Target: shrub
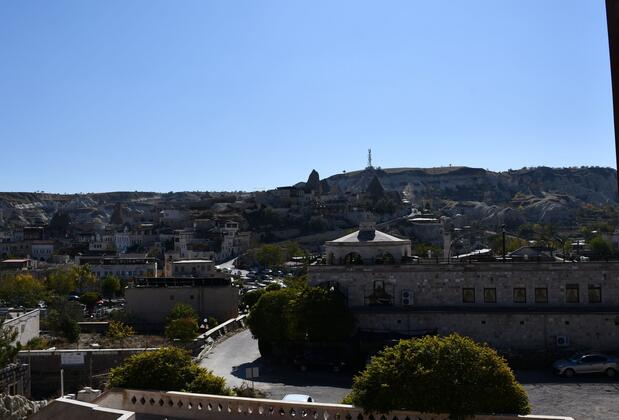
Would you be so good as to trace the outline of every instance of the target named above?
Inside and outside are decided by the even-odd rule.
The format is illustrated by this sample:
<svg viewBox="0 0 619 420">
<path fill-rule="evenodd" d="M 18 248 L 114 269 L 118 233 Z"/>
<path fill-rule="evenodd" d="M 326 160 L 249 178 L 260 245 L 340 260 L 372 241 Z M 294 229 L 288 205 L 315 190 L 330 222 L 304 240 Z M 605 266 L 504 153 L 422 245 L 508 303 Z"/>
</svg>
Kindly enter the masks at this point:
<svg viewBox="0 0 619 420">
<path fill-rule="evenodd" d="M 171 321 L 183 318 L 190 318 L 198 320 L 198 316 L 195 310 L 190 305 L 182 303 L 177 303 L 170 311 L 166 318 L 166 323 L 170 323 Z"/>
<path fill-rule="evenodd" d="M 30 339 L 24 347 L 25 350 L 44 350 L 50 347 L 50 344 L 48 340 L 42 337 L 32 337 L 34 338 Z"/>
<path fill-rule="evenodd" d="M 79 338 L 80 332 L 80 328 L 78 322 L 74 319 L 67 315 L 63 315 L 60 320 L 59 328 L 63 336 L 70 342 L 76 342 Z"/>
<path fill-rule="evenodd" d="M 196 338 L 198 334 L 199 327 L 196 320 L 192 318 L 181 318 L 172 320 L 168 323 L 165 330 L 165 334 L 168 339 L 172 340 L 176 339 L 182 342 L 187 342 L 192 340 Z"/>
<path fill-rule="evenodd" d="M 345 400 L 368 411 L 388 412 L 392 410 L 412 410 L 437 413 L 449 413 L 452 419 L 459 419 L 476 414 L 489 413 L 528 414 L 530 410 L 527 394 L 523 388 L 516 380 L 506 361 L 487 345 L 478 344 L 468 338 L 453 334 L 444 338 L 434 337 L 425 337 L 421 339 L 401 340 L 397 345 L 387 348 L 373 358 L 365 370 L 355 377 L 351 393 Z"/>
<path fill-rule="evenodd" d="M 119 321 L 113 320 L 109 322 L 106 334 L 109 337 L 115 339 L 122 339 L 130 337 L 135 334 L 135 330 L 130 326 Z"/>
<path fill-rule="evenodd" d="M 207 324 L 209 329 L 211 329 L 216 327 L 219 325 L 219 321 L 214 317 L 213 318 L 212 316 L 207 318 Z"/>
<path fill-rule="evenodd" d="M 113 387 L 177 391 L 198 392 L 209 393 L 221 395 L 229 395 L 230 391 L 225 385 L 224 379 L 214 375 L 209 371 L 194 364 L 189 353 L 184 350 L 173 347 L 166 347 L 150 352 L 145 352 L 133 355 L 126 359 L 117 367 L 110 370 L 109 384 Z"/>
</svg>

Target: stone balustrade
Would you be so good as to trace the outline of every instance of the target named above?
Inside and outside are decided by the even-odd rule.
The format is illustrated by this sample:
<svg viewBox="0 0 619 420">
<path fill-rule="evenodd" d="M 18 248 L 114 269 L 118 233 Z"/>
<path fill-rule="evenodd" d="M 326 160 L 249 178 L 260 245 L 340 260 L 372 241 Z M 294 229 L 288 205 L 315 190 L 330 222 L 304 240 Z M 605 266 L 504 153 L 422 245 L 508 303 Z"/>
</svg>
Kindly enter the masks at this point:
<svg viewBox="0 0 619 420">
<path fill-rule="evenodd" d="M 151 416 L 159 416 L 182 419 L 200 419 L 204 418 L 238 420 L 252 418 L 291 420 L 295 418 L 313 420 L 448 420 L 448 415 L 416 412 L 412 411 L 394 411 L 388 414 L 366 413 L 361 409 L 349 405 L 333 404 L 291 402 L 278 400 L 243 398 L 178 392 L 160 392 L 156 391 L 124 390 L 110 390 L 94 401 L 98 406 L 128 411 Z M 549 420 L 574 420 L 569 417 L 545 416 L 483 415 L 477 415 L 475 420 L 505 420 L 526 419 Z"/>
</svg>

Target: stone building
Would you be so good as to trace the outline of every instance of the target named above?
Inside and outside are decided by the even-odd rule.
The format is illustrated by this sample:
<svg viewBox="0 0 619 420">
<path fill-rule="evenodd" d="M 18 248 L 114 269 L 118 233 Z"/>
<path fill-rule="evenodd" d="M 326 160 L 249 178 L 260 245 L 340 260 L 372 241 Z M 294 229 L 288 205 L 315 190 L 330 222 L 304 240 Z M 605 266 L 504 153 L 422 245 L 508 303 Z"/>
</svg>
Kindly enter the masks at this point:
<svg viewBox="0 0 619 420">
<path fill-rule="evenodd" d="M 575 351 L 580 350 L 617 351 L 619 343 L 619 262 L 590 262 L 574 263 L 552 262 L 476 262 L 464 261 L 442 264 L 430 263 L 414 264 L 405 259 L 408 243 L 395 240 L 395 245 L 387 249 L 384 241 L 354 241 L 347 246 L 349 239 L 359 235 L 372 236 L 367 227 L 355 233 L 325 244 L 327 265 L 310 266 L 309 273 L 310 284 L 337 288 L 345 295 L 362 331 L 416 335 L 431 333 L 447 334 L 456 332 L 505 350 Z M 383 259 L 379 265 L 371 256 L 380 255 L 387 250 L 395 256 L 390 262 Z M 361 255 L 361 259 L 342 258 L 353 250 Z M 382 233 L 376 230 L 373 237 L 382 237 Z"/>
<path fill-rule="evenodd" d="M 373 221 L 362 221 L 359 230 L 333 241 L 329 241 L 325 243 L 325 250 L 328 264 L 332 265 L 355 264 L 378 264 L 382 263 L 387 264 L 399 263 L 405 258 L 411 256 L 411 241 L 407 239 L 401 239 L 377 230 Z"/>
<path fill-rule="evenodd" d="M 192 306 L 198 315 L 200 322 L 208 317 L 214 317 L 221 322 L 238 316 L 239 290 L 231 284 L 230 278 L 216 277 L 160 277 L 158 278 L 146 278 L 136 279 L 125 289 L 126 309 L 129 314 L 148 326 L 159 327 L 165 323 L 165 318 L 177 303 L 182 303 Z"/>
</svg>

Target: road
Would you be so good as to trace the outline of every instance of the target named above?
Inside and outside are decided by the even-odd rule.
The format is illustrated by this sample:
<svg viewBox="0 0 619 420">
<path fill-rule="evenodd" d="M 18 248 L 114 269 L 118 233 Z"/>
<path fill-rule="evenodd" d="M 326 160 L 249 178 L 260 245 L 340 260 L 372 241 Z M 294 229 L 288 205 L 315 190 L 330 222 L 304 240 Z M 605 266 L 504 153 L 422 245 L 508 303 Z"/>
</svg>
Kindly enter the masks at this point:
<svg viewBox="0 0 619 420">
<path fill-rule="evenodd" d="M 235 262 L 237 258 L 236 257 L 232 259 L 220 264 L 215 267 L 219 269 L 223 269 L 225 268 L 231 270 L 232 273 L 235 274 L 240 271 L 241 275 L 241 276 L 245 277 L 249 271 L 245 270 L 237 269 L 234 265 Z"/>
<path fill-rule="evenodd" d="M 351 386 L 351 380 L 350 375 L 325 372 L 302 372 L 291 367 L 273 366 L 267 366 L 261 358 L 258 350 L 257 341 L 252 338 L 249 330 L 245 330 L 216 344 L 213 349 L 206 358 L 202 360 L 201 365 L 212 370 L 216 374 L 225 378 L 229 386 L 239 386 L 243 383 L 251 384 L 245 378 L 245 368 L 250 367 L 258 367 L 260 376 L 254 381 L 255 388 L 264 391 L 269 398 L 280 399 L 286 394 L 295 393 L 311 395 L 318 402 L 334 402 L 339 403 L 349 391 Z"/>
<path fill-rule="evenodd" d="M 351 384 L 351 375 L 326 372 L 304 372 L 291 368 L 279 366 L 268 366 L 261 360 L 256 341 L 247 329 L 217 344 L 206 359 L 200 364 L 212 370 L 218 375 L 223 376 L 230 386 L 240 386 L 244 381 L 245 367 L 259 367 L 260 375 L 255 382 L 255 387 L 267 393 L 270 398 L 279 399 L 288 393 L 309 394 L 319 402 L 338 403 L 349 392 Z M 602 377 L 578 377 L 570 380 L 556 376 L 550 371 L 535 371 L 517 371 L 516 375 L 527 391 L 532 408 L 532 414 L 559 415 L 570 416 L 577 420 L 604 420 L 619 419 L 619 380 Z"/>
</svg>

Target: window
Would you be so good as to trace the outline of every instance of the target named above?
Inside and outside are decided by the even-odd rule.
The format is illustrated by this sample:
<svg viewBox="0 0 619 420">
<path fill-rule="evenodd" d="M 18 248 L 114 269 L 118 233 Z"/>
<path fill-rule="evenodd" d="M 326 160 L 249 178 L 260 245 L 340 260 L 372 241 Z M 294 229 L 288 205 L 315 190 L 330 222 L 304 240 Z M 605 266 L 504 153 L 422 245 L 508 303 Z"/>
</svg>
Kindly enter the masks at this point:
<svg viewBox="0 0 619 420">
<path fill-rule="evenodd" d="M 475 303 L 475 289 L 473 288 L 463 288 L 463 303 Z"/>
<path fill-rule="evenodd" d="M 484 303 L 496 303 L 496 288 L 484 288 Z"/>
<path fill-rule="evenodd" d="M 513 302 L 516 303 L 526 303 L 526 288 L 514 288 L 513 291 Z"/>
<path fill-rule="evenodd" d="M 601 303 L 602 300 L 601 295 L 601 286 L 597 285 L 589 285 L 588 289 L 588 293 L 589 303 Z"/>
<path fill-rule="evenodd" d="M 579 286 L 576 284 L 569 284 L 567 285 L 566 286 L 566 302 L 569 303 L 579 303 Z"/>
<path fill-rule="evenodd" d="M 545 286 L 540 288 L 535 288 L 535 303 L 548 303 L 548 290 Z"/>
</svg>

